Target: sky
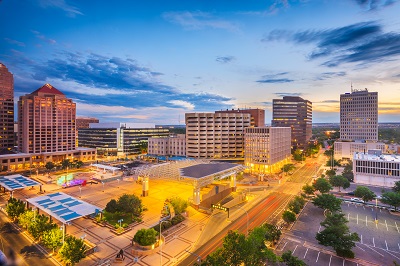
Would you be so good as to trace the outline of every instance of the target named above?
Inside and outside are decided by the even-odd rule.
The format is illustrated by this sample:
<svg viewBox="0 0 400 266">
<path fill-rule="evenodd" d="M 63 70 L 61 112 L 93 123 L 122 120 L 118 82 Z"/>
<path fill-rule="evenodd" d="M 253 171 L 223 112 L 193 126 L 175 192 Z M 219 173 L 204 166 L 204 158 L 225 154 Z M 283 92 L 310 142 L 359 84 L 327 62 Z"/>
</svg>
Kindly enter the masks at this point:
<svg viewBox="0 0 400 266">
<path fill-rule="evenodd" d="M 159 124 L 183 124 L 186 112 L 211 112 L 230 108 L 261 108 L 266 110 L 266 124 L 272 120 L 272 100 L 286 96 L 299 96 L 313 102 L 313 123 L 339 122 L 339 97 L 352 89 L 377 91 L 379 99 L 379 122 L 400 122 L 400 4 L 398 0 L 245 0 L 138 1 L 66 0 L 0 0 L 0 60 L 14 75 L 15 103 L 21 95 L 29 94 L 46 83 L 50 83 L 77 103 L 77 116 L 97 117 L 102 122 L 143 122 Z"/>
</svg>

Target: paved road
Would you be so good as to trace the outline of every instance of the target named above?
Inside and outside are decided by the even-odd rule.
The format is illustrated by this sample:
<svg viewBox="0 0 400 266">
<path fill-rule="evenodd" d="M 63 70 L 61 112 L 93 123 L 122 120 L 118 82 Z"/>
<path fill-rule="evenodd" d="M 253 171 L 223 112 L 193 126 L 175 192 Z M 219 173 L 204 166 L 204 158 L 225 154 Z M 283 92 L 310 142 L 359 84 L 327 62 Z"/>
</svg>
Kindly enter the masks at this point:
<svg viewBox="0 0 400 266">
<path fill-rule="evenodd" d="M 0 248 L 7 257 L 10 258 L 10 252 L 13 252 L 15 256 L 15 265 L 22 266 L 26 265 L 29 266 L 33 265 L 48 266 L 54 266 L 55 264 L 45 256 L 37 249 L 36 245 L 34 245 L 27 239 L 23 236 L 21 232 L 14 228 L 4 213 L 0 211 Z"/>
</svg>

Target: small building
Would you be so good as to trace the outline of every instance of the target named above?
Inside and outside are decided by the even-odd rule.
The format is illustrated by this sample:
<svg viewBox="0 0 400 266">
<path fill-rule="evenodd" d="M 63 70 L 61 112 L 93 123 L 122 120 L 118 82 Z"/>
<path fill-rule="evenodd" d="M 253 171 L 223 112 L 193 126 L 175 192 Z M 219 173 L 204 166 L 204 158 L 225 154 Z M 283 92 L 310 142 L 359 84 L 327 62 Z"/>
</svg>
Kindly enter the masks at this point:
<svg viewBox="0 0 400 266">
<path fill-rule="evenodd" d="M 386 149 L 386 145 L 385 143 L 373 142 L 357 141 L 349 142 L 340 141 L 336 141 L 334 144 L 334 158 L 335 160 L 346 159 L 350 160 L 352 159 L 355 152 L 365 152 L 369 150 L 375 149 L 379 149 L 383 153 L 385 153 Z"/>
<path fill-rule="evenodd" d="M 172 135 L 168 137 L 152 137 L 148 139 L 148 155 L 165 156 L 186 156 L 186 141 L 185 134 L 178 134 L 176 135 Z"/>
<path fill-rule="evenodd" d="M 379 186 L 388 187 L 393 187 L 395 182 L 400 181 L 400 155 L 394 155 L 384 154 L 379 150 L 370 150 L 366 153 L 362 153 L 358 152 L 354 153 L 353 160 L 353 165 L 354 181 L 355 183 Z"/>
<path fill-rule="evenodd" d="M 291 152 L 291 127 L 263 127 L 261 128 L 246 128 L 245 133 L 244 163 L 252 173 L 263 174 L 268 174 L 280 172 L 283 165 L 290 162 Z"/>
</svg>

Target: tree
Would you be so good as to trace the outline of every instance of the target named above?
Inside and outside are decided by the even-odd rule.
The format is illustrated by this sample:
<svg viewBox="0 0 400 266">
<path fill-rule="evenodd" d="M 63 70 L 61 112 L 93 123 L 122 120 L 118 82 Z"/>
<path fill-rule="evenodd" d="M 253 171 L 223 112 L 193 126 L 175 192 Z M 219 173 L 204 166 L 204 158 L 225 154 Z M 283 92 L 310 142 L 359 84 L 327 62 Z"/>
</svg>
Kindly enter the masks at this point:
<svg viewBox="0 0 400 266">
<path fill-rule="evenodd" d="M 79 169 L 80 168 L 83 166 L 83 162 L 79 160 L 78 159 L 75 163 L 75 167 Z"/>
<path fill-rule="evenodd" d="M 287 211 L 284 211 L 282 215 L 282 219 L 287 223 L 288 223 L 288 224 L 293 222 L 296 221 L 296 217 L 295 213 L 294 213 L 290 211 L 286 210 Z"/>
<path fill-rule="evenodd" d="M 107 204 L 105 208 L 105 212 L 106 211 L 109 213 L 115 213 L 120 211 L 119 205 L 115 199 L 111 199 Z"/>
<path fill-rule="evenodd" d="M 342 200 L 337 198 L 333 195 L 329 194 L 322 194 L 320 195 L 319 195 L 312 200 L 313 204 L 318 207 L 325 210 L 329 210 L 331 212 L 335 212 L 341 210 L 341 206 Z"/>
<path fill-rule="evenodd" d="M 295 169 L 295 168 L 294 164 L 286 164 L 280 169 L 285 173 L 287 173 Z"/>
<path fill-rule="evenodd" d="M 62 168 L 63 170 L 67 168 L 68 166 L 68 168 L 71 167 L 71 163 L 69 159 L 64 159 L 61 163 Z"/>
<path fill-rule="evenodd" d="M 43 244 L 47 247 L 52 249 L 54 254 L 55 249 L 56 249 L 62 245 L 63 232 L 56 227 L 52 229 L 44 232 L 41 240 Z"/>
<path fill-rule="evenodd" d="M 300 213 L 301 209 L 304 207 L 305 203 L 305 202 L 304 198 L 300 197 L 301 196 L 296 196 L 293 200 L 289 202 L 288 206 L 289 210 L 297 214 Z"/>
<path fill-rule="evenodd" d="M 292 251 L 291 250 L 287 250 L 289 251 L 284 252 L 281 257 L 283 261 L 284 262 L 285 262 L 287 266 L 307 266 L 307 264 L 305 263 L 297 257 L 292 255 Z"/>
<path fill-rule="evenodd" d="M 32 223 L 35 218 L 35 211 L 29 209 L 27 210 L 18 216 L 18 223 L 22 228 L 27 229 L 31 223 Z"/>
<path fill-rule="evenodd" d="M 368 188 L 369 187 L 362 186 L 358 186 L 354 192 L 354 195 L 363 199 L 364 203 L 368 201 L 369 201 L 373 200 L 376 196 L 377 195 Z"/>
<path fill-rule="evenodd" d="M 47 162 L 45 165 L 45 167 L 48 171 L 49 173 L 53 168 L 54 170 L 55 164 L 53 162 Z"/>
<path fill-rule="evenodd" d="M 327 176 L 330 177 L 334 176 L 336 173 L 337 172 L 333 169 L 329 169 L 331 170 L 327 170 L 326 173 Z"/>
<path fill-rule="evenodd" d="M 340 188 L 343 187 L 343 189 L 350 187 L 350 183 L 348 179 L 347 179 L 341 175 L 336 175 L 329 177 L 329 181 L 332 186 L 334 187 L 338 187 L 340 193 Z"/>
<path fill-rule="evenodd" d="M 396 192 L 389 191 L 382 194 L 382 197 L 381 202 L 392 206 L 396 209 L 394 210 L 397 211 L 397 207 L 399 207 L 400 205 L 400 193 L 396 193 Z"/>
<path fill-rule="evenodd" d="M 243 259 L 244 265 L 253 266 L 263 265 L 267 261 L 273 263 L 277 261 L 277 258 L 273 251 L 266 246 L 265 236 L 266 234 L 266 228 L 262 227 L 255 227 L 249 235 L 246 240 L 246 245 L 244 251 L 245 254 Z"/>
<path fill-rule="evenodd" d="M 266 229 L 265 236 L 265 240 L 269 242 L 271 242 L 275 244 L 279 239 L 282 233 L 281 230 L 275 225 L 266 223 L 261 226 Z"/>
<path fill-rule="evenodd" d="M 25 211 L 25 204 L 23 201 L 12 197 L 12 198 L 9 199 L 5 209 L 9 217 L 14 221 Z"/>
<path fill-rule="evenodd" d="M 48 217 L 43 214 L 39 214 L 41 215 L 35 215 L 35 217 L 33 221 L 28 225 L 27 230 L 32 236 L 35 240 L 40 240 L 44 232 L 48 231 L 54 228 L 57 228 L 55 224 L 50 222 L 49 217 Z"/>
<path fill-rule="evenodd" d="M 344 170 L 342 174 L 343 178 L 344 177 L 351 182 L 353 182 L 354 178 L 353 170 L 353 166 L 352 162 L 349 162 L 344 168 Z"/>
<path fill-rule="evenodd" d="M 313 185 L 315 189 L 316 190 L 317 190 L 321 193 L 325 193 L 329 192 L 332 188 L 332 187 L 328 181 L 324 178 L 318 178 Z"/>
<path fill-rule="evenodd" d="M 137 231 L 133 239 L 135 242 L 142 246 L 147 246 L 155 244 L 157 241 L 158 232 L 152 228 L 148 229 L 141 229 Z"/>
<path fill-rule="evenodd" d="M 392 189 L 394 192 L 400 193 L 400 181 L 399 181 L 395 182 L 395 183 Z"/>
<path fill-rule="evenodd" d="M 74 236 L 66 235 L 64 243 L 58 252 L 62 260 L 64 261 L 68 264 L 74 265 L 79 262 L 79 261 L 85 257 L 86 245 L 85 245 L 83 240 L 81 239 L 75 238 Z"/>
<path fill-rule="evenodd" d="M 320 224 L 326 228 L 317 234 L 316 237 L 320 245 L 321 244 L 325 246 L 330 246 L 336 251 L 337 255 L 345 257 L 354 258 L 354 254 L 351 249 L 355 246 L 355 241 L 359 241 L 360 239 L 357 233 L 350 233 L 348 226 L 346 224 L 348 221 L 344 218 L 344 214 L 340 213 L 335 213 L 329 216 Z"/>
<path fill-rule="evenodd" d="M 118 200 L 118 204 L 120 211 L 127 213 L 130 213 L 135 216 L 141 216 L 141 215 L 143 211 L 143 207 L 142 202 L 140 198 L 133 194 L 123 194 Z"/>
<path fill-rule="evenodd" d="M 303 151 L 299 149 L 296 149 L 293 153 L 293 159 L 296 161 L 304 161 L 304 158 Z"/>
<path fill-rule="evenodd" d="M 180 214 L 186 211 L 187 207 L 189 206 L 189 202 L 188 201 L 181 198 L 177 196 L 169 199 L 169 201 L 171 204 L 174 210 L 175 214 Z"/>
<path fill-rule="evenodd" d="M 309 185 L 308 183 L 302 187 L 303 192 L 307 195 L 313 195 L 315 191 L 315 188 L 311 185 Z"/>
</svg>

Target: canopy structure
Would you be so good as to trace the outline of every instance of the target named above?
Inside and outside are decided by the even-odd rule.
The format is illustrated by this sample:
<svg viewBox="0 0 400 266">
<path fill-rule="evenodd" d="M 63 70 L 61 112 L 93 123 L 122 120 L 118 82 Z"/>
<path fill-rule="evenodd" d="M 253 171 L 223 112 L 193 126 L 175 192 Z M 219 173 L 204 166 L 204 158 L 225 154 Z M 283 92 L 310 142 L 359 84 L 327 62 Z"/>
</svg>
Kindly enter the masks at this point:
<svg viewBox="0 0 400 266">
<path fill-rule="evenodd" d="M 99 168 L 104 170 L 102 171 L 108 170 L 113 172 L 113 175 L 115 171 L 120 170 L 120 168 L 106 165 L 100 164 L 93 164 L 90 166 L 96 167 L 97 169 Z"/>
<path fill-rule="evenodd" d="M 0 176 L 0 185 L 9 191 L 13 191 L 17 189 L 21 189 L 27 187 L 35 186 L 39 186 L 42 184 L 38 182 L 27 177 L 22 176 L 18 174 L 15 175 L 4 176 Z"/>
<path fill-rule="evenodd" d="M 50 215 L 61 222 L 64 223 L 80 218 L 84 216 L 100 212 L 102 209 L 98 207 L 93 205 L 61 192 L 57 192 L 55 193 L 36 197 L 27 199 L 28 202 L 34 206 Z"/>
</svg>

